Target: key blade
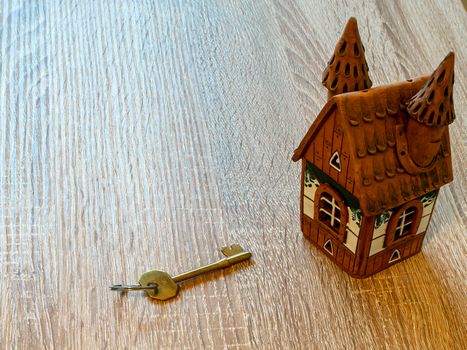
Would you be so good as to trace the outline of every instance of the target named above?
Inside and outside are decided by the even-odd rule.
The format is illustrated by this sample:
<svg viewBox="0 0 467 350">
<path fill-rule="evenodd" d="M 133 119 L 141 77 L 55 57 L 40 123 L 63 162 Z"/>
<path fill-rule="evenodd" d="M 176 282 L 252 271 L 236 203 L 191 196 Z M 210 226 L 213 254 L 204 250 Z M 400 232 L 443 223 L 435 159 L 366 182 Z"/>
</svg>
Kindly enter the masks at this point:
<svg viewBox="0 0 467 350">
<path fill-rule="evenodd" d="M 223 260 L 224 260 L 230 265 L 238 263 L 245 260 L 249 259 L 252 255 L 250 252 L 244 250 L 241 246 L 237 244 L 233 244 L 233 245 L 221 249 L 222 253 L 226 256 Z"/>
<path fill-rule="evenodd" d="M 243 253 L 246 251 L 238 244 L 232 244 L 234 245 L 227 246 L 222 248 L 221 251 L 222 252 L 224 256 L 229 257 L 238 254 Z"/>
<path fill-rule="evenodd" d="M 225 257 L 217 261 L 183 273 L 172 277 L 176 283 L 182 282 L 206 273 L 222 269 L 245 260 L 249 259 L 252 255 L 251 253 L 246 251 L 238 244 L 235 244 L 230 246 L 222 248 L 221 251 Z"/>
</svg>

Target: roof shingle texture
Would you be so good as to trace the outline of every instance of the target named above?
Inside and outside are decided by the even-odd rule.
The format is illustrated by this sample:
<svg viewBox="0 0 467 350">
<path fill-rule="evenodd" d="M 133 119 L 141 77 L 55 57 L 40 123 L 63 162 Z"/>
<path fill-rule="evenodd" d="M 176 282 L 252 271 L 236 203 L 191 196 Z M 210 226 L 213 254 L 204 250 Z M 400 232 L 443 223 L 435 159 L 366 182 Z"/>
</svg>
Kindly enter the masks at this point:
<svg viewBox="0 0 467 350">
<path fill-rule="evenodd" d="M 424 85 L 428 80 L 428 76 L 414 79 L 361 91 L 336 95 L 329 100 L 311 126 L 291 158 L 296 161 L 303 157 L 318 131 L 326 122 L 332 111 L 336 109 L 336 122 L 343 126 L 345 137 L 350 147 L 351 160 L 354 171 L 354 186 L 353 195 L 359 200 L 361 209 L 365 215 L 376 215 L 382 212 L 393 208 L 438 189 L 453 179 L 448 128 L 443 133 L 440 150 L 428 168 L 406 169 L 398 157 L 398 147 L 406 145 L 405 134 L 395 132 L 402 129 L 411 117 L 406 108 L 408 102 Z"/>
<path fill-rule="evenodd" d="M 416 79 L 348 94 L 337 95 L 333 99 L 337 105 L 337 118 L 341 118 L 347 128 L 350 141 L 354 149 L 353 165 L 356 170 L 355 179 L 355 195 L 359 199 L 362 210 L 367 214 L 377 214 L 385 210 L 395 207 L 439 188 L 453 179 L 452 172 L 448 129 L 443 135 L 440 151 L 429 170 L 421 171 L 417 174 L 409 174 L 399 160 L 397 150 L 398 138 L 396 134 L 396 124 L 404 125 L 410 117 L 406 109 L 407 101 L 418 92 L 427 80 L 427 76 Z"/>
</svg>

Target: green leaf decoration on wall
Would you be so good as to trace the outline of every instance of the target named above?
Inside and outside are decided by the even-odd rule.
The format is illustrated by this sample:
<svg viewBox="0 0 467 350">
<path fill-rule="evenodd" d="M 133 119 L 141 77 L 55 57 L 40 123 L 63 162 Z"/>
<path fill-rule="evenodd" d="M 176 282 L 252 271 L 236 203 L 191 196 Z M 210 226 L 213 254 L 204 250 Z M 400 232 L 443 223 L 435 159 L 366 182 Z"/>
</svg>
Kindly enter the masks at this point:
<svg viewBox="0 0 467 350">
<path fill-rule="evenodd" d="M 390 211 L 385 211 L 376 217 L 375 226 L 375 228 L 378 228 L 383 224 L 388 222 L 391 214 Z"/>
<path fill-rule="evenodd" d="M 361 224 L 362 215 L 362 211 L 359 209 L 355 209 L 351 207 L 350 206 L 351 213 L 352 211 L 351 217 L 352 221 L 356 221 L 357 225 L 360 226 Z"/>
<path fill-rule="evenodd" d="M 422 197 L 421 201 L 424 207 L 425 207 L 431 204 L 435 199 L 438 191 L 434 191 L 432 192 L 431 192 Z"/>
<path fill-rule="evenodd" d="M 308 162 L 306 166 L 305 177 L 305 186 L 308 187 L 315 186 L 319 186 L 319 182 L 316 176 L 313 172 L 311 167 Z"/>
</svg>

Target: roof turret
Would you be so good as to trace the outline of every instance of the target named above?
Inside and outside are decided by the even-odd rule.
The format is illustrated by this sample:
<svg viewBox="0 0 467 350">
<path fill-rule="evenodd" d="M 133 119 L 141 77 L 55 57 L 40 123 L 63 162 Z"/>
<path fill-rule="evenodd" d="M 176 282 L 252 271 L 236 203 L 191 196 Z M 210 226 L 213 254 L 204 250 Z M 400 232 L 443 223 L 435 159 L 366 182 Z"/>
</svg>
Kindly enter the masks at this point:
<svg viewBox="0 0 467 350">
<path fill-rule="evenodd" d="M 348 22 L 341 37 L 336 46 L 334 53 L 325 70 L 323 73 L 322 84 L 328 89 L 329 97 L 339 94 L 349 92 L 362 90 L 370 88 L 372 84 L 368 74 L 368 66 L 365 57 L 365 50 L 362 44 L 359 33 L 356 19 L 352 16 Z"/>
<path fill-rule="evenodd" d="M 407 110 L 410 116 L 419 122 L 431 126 L 442 126 L 450 124 L 454 121 L 455 117 L 453 102 L 454 65 L 454 53 L 450 52 L 433 73 L 427 83 L 407 102 Z"/>
</svg>

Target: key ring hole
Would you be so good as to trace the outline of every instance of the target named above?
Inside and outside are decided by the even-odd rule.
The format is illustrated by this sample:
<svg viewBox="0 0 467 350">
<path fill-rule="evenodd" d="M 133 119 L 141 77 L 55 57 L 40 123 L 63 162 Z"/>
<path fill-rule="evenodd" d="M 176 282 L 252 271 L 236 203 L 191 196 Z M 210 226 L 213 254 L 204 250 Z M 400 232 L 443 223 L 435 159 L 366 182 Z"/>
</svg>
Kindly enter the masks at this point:
<svg viewBox="0 0 467 350">
<path fill-rule="evenodd" d="M 155 283 L 150 283 L 146 285 L 149 287 L 154 287 L 154 289 L 156 292 L 158 288 L 159 286 L 159 285 Z"/>
</svg>

